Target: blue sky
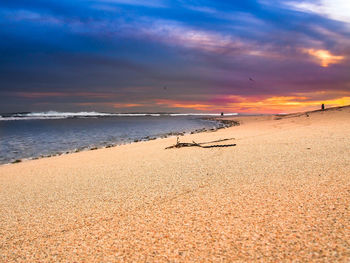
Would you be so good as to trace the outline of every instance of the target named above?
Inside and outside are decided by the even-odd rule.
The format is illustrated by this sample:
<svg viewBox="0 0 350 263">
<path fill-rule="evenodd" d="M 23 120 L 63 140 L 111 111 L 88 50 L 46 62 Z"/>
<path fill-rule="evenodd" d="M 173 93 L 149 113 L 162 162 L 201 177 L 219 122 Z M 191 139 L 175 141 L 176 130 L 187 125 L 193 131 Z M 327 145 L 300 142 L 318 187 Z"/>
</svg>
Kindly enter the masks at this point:
<svg viewBox="0 0 350 263">
<path fill-rule="evenodd" d="M 0 106 L 0 112 L 57 110 L 62 111 L 80 111 L 91 110 L 121 112 L 159 111 L 166 112 L 228 111 L 243 112 L 286 112 L 313 108 L 322 102 L 333 106 L 350 104 L 350 2 L 345 0 L 296 1 L 276 0 L 217 1 L 123 0 L 58 1 L 42 0 L 31 1 L 21 0 L 2 0 L 0 4 Z"/>
</svg>

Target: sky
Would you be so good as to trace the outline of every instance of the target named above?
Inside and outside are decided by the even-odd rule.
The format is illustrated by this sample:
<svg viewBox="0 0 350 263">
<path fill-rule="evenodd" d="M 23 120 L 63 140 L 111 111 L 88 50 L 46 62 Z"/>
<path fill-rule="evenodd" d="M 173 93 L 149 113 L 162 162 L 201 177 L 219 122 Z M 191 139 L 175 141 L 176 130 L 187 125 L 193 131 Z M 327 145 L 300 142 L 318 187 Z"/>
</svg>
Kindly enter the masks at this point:
<svg viewBox="0 0 350 263">
<path fill-rule="evenodd" d="M 0 8 L 0 112 L 39 111 L 50 111 L 159 112 L 194 112 L 284 113 L 316 109 L 324 102 L 327 107 L 350 105 L 350 0 L 246 0 L 242 1 L 192 0 L 1 0 Z"/>
</svg>

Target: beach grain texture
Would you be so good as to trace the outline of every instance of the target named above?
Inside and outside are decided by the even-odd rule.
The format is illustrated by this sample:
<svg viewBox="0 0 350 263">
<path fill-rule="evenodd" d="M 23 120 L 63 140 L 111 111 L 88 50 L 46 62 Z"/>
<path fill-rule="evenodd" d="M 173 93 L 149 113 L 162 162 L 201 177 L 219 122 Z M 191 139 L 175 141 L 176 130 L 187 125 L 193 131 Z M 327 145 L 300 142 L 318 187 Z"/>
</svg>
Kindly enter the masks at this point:
<svg viewBox="0 0 350 263">
<path fill-rule="evenodd" d="M 0 262 L 255 262 L 350 262 L 350 106 L 325 111 L 279 116 L 256 116 L 232 118 L 240 121 L 241 125 L 209 133 L 201 133 L 180 137 L 181 142 L 205 142 L 235 137 L 220 144 L 238 144 L 234 147 L 216 148 L 204 148 L 194 147 L 164 150 L 177 142 L 175 137 L 132 144 L 0 166 Z"/>
</svg>

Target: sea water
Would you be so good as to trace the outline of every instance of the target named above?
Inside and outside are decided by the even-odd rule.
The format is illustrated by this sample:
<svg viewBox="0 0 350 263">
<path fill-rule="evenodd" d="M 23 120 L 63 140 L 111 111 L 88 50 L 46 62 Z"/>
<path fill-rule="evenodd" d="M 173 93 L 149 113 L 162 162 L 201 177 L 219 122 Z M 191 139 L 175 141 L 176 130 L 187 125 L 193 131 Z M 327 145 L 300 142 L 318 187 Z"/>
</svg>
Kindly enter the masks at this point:
<svg viewBox="0 0 350 263">
<path fill-rule="evenodd" d="M 45 112 L 43 113 L 27 113 L 5 114 L 0 114 L 0 164 L 10 163 L 16 160 L 35 158 L 52 155 L 114 145 L 128 143 L 136 141 L 165 136 L 175 132 L 181 133 L 194 131 L 200 129 L 214 129 L 221 125 L 220 123 L 202 117 L 214 115 L 206 114 L 117 114 L 90 112 L 72 113 Z"/>
</svg>

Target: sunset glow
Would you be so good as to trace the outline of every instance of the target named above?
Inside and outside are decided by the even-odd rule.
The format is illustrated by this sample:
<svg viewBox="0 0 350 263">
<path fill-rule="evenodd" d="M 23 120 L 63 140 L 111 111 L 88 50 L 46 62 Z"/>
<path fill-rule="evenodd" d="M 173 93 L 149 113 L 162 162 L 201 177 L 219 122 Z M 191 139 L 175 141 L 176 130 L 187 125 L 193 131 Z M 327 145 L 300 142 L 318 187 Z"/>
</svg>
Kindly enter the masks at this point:
<svg viewBox="0 0 350 263">
<path fill-rule="evenodd" d="M 319 60 L 321 66 L 323 67 L 327 67 L 331 64 L 337 64 L 341 62 L 344 58 L 344 56 L 338 56 L 332 55 L 329 51 L 325 50 L 321 50 L 309 49 L 305 51 L 310 55 L 314 57 L 318 60 Z"/>
<path fill-rule="evenodd" d="M 335 98 L 327 100 L 313 100 L 311 95 L 310 97 L 302 96 L 275 96 L 263 98 L 253 97 L 243 97 L 234 95 L 226 97 L 226 102 L 219 106 L 216 104 L 210 104 L 210 101 L 206 104 L 201 104 L 197 101 L 178 101 L 166 100 L 158 101 L 155 103 L 171 108 L 177 108 L 192 109 L 200 111 L 213 112 L 213 113 L 218 112 L 234 113 L 232 112 L 251 113 L 257 112 L 264 113 L 289 113 L 298 111 L 319 109 L 321 104 L 325 104 L 330 107 L 350 105 L 350 93 L 349 96 Z"/>
<path fill-rule="evenodd" d="M 57 1 L 28 1 L 14 0 L 0 2 L 0 57 L 0 113 L 38 111 L 159 112 L 213 112 L 276 113 L 318 109 L 321 103 L 336 106 L 345 106 L 350 96 L 350 39 L 349 0 L 310 0 L 294 1 L 290 0 L 266 1 L 260 0 L 238 1 L 215 1 L 211 0 L 183 1 L 152 0 L 146 1 L 131 0 L 105 1 L 99 0 L 71 2 L 67 0 Z"/>
</svg>

